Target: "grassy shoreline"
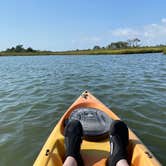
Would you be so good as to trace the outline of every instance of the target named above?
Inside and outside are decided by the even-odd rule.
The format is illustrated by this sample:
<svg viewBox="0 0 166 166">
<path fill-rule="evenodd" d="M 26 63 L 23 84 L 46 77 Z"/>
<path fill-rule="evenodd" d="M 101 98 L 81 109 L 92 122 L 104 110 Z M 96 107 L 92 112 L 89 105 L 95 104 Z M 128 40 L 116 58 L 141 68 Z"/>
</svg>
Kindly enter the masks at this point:
<svg viewBox="0 0 166 166">
<path fill-rule="evenodd" d="M 83 50 L 65 51 L 59 51 L 55 52 L 49 51 L 44 51 L 26 52 L 0 52 L 0 56 L 22 56 L 20 55 L 26 56 L 30 56 L 35 55 L 33 56 L 42 55 L 99 55 L 106 54 L 110 55 L 121 54 L 128 54 L 151 53 L 162 53 L 162 52 L 166 54 L 166 47 L 141 47 L 137 48 L 133 48 L 119 49 L 113 50 L 107 49 L 89 50 Z"/>
<path fill-rule="evenodd" d="M 166 47 L 163 51 L 164 54 L 166 54 Z"/>
</svg>

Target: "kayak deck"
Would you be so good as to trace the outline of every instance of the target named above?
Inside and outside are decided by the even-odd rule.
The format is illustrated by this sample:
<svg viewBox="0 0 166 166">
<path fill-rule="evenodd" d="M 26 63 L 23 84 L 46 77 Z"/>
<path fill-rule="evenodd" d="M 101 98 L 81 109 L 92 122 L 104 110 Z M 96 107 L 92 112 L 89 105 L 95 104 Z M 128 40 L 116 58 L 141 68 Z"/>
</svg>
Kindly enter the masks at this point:
<svg viewBox="0 0 166 166">
<path fill-rule="evenodd" d="M 111 118 L 115 120 L 120 119 L 119 117 L 103 104 L 91 94 L 89 92 L 85 91 L 69 108 L 62 117 L 57 124 L 48 138 L 46 142 L 36 160 L 34 164 L 36 166 L 44 166 L 49 165 L 47 166 L 52 166 L 54 165 L 59 166 L 63 165 L 65 158 L 64 135 L 64 126 L 65 122 L 69 117 L 74 110 L 81 107 L 98 109 L 105 113 L 106 114 Z M 81 147 L 81 153 L 85 166 L 101 166 L 106 164 L 106 159 L 108 158 L 110 151 L 110 144 L 108 138 L 107 138 L 100 141 L 91 141 L 83 140 Z M 128 155 L 129 153 L 128 159 L 130 163 L 130 165 L 135 166 L 159 166 L 160 164 L 157 160 L 152 154 L 132 131 L 129 128 L 129 138 Z"/>
</svg>

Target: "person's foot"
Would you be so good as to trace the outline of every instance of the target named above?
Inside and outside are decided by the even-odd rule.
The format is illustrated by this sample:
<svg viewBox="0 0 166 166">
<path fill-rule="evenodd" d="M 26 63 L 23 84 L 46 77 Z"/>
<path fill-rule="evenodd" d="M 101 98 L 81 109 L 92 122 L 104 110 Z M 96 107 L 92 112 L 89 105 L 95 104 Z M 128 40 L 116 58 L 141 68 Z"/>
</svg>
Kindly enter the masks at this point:
<svg viewBox="0 0 166 166">
<path fill-rule="evenodd" d="M 127 159 L 127 148 L 129 140 L 128 131 L 128 129 L 125 123 L 119 120 L 116 120 L 111 124 L 110 129 L 110 155 L 107 161 L 107 165 L 112 166 L 116 166 L 116 164 L 119 160 L 124 159 L 128 160 Z"/>
<path fill-rule="evenodd" d="M 80 151 L 80 147 L 82 142 L 83 131 L 82 126 L 80 122 L 81 121 L 75 120 L 70 121 L 67 125 L 66 124 L 64 135 L 65 133 L 65 139 L 66 155 L 66 159 L 69 155 L 70 156 L 74 157 L 77 162 L 77 165 L 79 166 L 83 166 L 83 161 L 81 157 Z"/>
</svg>

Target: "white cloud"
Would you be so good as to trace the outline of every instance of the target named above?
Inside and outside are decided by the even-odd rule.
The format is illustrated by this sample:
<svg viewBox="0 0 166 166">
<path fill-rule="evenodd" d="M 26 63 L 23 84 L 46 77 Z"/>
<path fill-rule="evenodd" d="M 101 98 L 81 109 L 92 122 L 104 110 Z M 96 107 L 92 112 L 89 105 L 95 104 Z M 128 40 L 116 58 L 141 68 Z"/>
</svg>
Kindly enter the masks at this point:
<svg viewBox="0 0 166 166">
<path fill-rule="evenodd" d="M 161 21 L 162 23 L 166 23 L 166 18 L 162 18 Z"/>
<path fill-rule="evenodd" d="M 166 44 L 166 18 L 162 18 L 159 23 L 148 24 L 143 26 L 137 27 L 123 27 L 125 28 L 120 27 L 116 29 L 110 29 L 110 30 L 99 35 L 90 36 L 90 35 L 79 37 L 78 38 L 71 41 L 73 46 L 76 48 L 91 48 L 95 45 L 102 45 L 104 46 L 114 41 L 125 40 L 123 41 L 134 38 L 138 38 L 141 40 L 141 44 L 146 45 L 147 45 Z"/>
<path fill-rule="evenodd" d="M 158 44 L 162 43 L 165 44 L 166 42 L 166 18 L 162 18 L 160 23 L 156 24 L 151 24 L 140 27 L 134 28 L 118 28 L 111 31 L 111 35 L 115 37 L 122 38 L 124 40 L 126 40 L 130 38 L 134 38 L 136 37 L 141 39 L 144 43 L 149 44 Z"/>
<path fill-rule="evenodd" d="M 152 25 L 148 25 L 143 28 L 143 33 L 144 31 L 143 36 L 144 37 L 153 38 L 157 38 L 166 37 L 166 25 L 162 24 L 150 24 Z"/>
</svg>

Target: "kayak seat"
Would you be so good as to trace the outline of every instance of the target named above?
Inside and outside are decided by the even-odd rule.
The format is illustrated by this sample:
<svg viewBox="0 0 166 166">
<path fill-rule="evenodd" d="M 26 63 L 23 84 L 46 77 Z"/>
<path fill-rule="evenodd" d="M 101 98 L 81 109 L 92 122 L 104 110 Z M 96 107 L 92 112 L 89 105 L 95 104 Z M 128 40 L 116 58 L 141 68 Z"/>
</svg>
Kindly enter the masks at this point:
<svg viewBox="0 0 166 166">
<path fill-rule="evenodd" d="M 65 120 L 65 124 L 74 119 L 78 120 L 81 122 L 83 129 L 83 137 L 85 140 L 92 141 L 100 141 L 105 139 L 108 138 L 109 134 L 110 126 L 113 120 L 105 113 L 97 109 L 88 107 L 82 107 L 77 109 L 76 109 L 72 112 L 67 120 L 66 122 Z"/>
</svg>

